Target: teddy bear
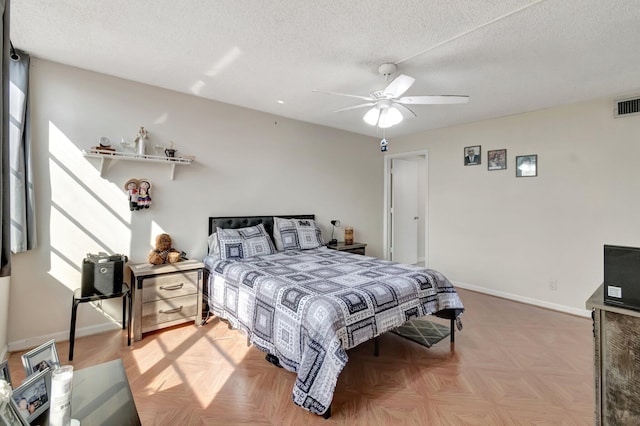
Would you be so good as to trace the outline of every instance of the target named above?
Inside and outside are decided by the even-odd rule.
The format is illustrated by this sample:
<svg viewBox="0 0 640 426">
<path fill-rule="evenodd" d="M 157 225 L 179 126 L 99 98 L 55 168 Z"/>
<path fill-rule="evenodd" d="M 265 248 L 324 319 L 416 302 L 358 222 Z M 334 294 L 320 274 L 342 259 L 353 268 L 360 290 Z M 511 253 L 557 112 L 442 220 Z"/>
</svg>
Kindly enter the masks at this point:
<svg viewBox="0 0 640 426">
<path fill-rule="evenodd" d="M 155 249 L 150 252 L 148 256 L 148 260 L 150 264 L 157 265 L 167 263 L 174 263 L 179 262 L 181 258 L 181 254 L 179 251 L 172 247 L 172 240 L 169 234 L 164 233 L 158 235 L 156 238 Z"/>
</svg>

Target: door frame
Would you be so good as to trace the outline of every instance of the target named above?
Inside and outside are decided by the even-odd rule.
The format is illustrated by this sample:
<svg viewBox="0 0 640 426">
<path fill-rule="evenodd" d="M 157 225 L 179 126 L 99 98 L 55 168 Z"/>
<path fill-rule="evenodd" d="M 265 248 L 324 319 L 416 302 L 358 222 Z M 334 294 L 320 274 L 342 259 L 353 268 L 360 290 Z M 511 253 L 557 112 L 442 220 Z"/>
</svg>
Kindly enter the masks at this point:
<svg viewBox="0 0 640 426">
<path fill-rule="evenodd" d="M 424 178 L 424 187 L 427 193 L 425 194 L 424 217 L 424 228 L 425 232 L 424 239 L 424 259 L 425 267 L 428 267 L 429 252 L 428 237 L 429 233 L 428 224 L 428 206 L 429 202 L 428 191 L 428 150 L 424 150 L 412 151 L 395 154 L 385 154 L 384 161 L 384 178 L 383 201 L 383 258 L 389 260 L 391 257 L 390 249 L 391 239 L 391 170 L 392 160 L 395 159 L 420 156 L 424 157 L 424 165 L 425 169 Z"/>
</svg>

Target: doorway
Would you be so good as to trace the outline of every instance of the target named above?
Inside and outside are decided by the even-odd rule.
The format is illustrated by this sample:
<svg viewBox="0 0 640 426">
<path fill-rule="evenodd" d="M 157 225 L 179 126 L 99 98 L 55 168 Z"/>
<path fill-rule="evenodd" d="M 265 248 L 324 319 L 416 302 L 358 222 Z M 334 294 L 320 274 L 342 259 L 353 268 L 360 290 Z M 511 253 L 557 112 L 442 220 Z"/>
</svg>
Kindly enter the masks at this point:
<svg viewBox="0 0 640 426">
<path fill-rule="evenodd" d="M 385 156 L 384 169 L 384 231 L 383 246 L 385 259 L 411 264 L 417 263 L 428 267 L 428 161 L 427 150 L 389 155 Z"/>
</svg>

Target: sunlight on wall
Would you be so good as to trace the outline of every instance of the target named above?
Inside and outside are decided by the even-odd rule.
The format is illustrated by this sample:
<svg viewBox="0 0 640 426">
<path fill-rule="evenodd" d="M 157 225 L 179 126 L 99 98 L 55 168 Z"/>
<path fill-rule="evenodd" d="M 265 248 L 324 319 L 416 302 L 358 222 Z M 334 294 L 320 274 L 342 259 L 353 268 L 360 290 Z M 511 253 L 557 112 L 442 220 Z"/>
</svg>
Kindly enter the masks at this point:
<svg viewBox="0 0 640 426">
<path fill-rule="evenodd" d="M 127 252 L 130 245 L 131 234 L 130 230 L 131 214 L 125 201 L 126 197 L 122 189 L 100 177 L 95 168 L 83 156 L 80 150 L 50 121 L 49 126 L 49 163 L 51 194 L 50 232 L 51 250 L 51 267 L 49 274 L 70 288 L 78 288 L 81 261 L 88 252 L 95 253 L 102 251 L 110 253 Z"/>
<path fill-rule="evenodd" d="M 156 236 L 162 233 L 167 233 L 157 222 L 153 221 L 151 223 L 151 227 L 150 240 L 149 242 L 151 247 L 155 247 L 155 242 Z"/>
<path fill-rule="evenodd" d="M 154 121 L 154 124 L 162 124 L 166 122 L 168 118 L 168 113 L 165 112 Z"/>
</svg>

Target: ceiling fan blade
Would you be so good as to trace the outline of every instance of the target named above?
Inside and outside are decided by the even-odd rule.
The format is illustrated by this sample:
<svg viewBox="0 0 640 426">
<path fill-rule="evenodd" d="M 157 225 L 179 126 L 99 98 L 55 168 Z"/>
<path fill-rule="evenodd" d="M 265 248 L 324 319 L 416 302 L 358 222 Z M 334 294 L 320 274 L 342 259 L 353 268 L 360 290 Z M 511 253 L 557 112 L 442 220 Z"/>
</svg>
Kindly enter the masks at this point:
<svg viewBox="0 0 640 426">
<path fill-rule="evenodd" d="M 368 101 L 373 101 L 376 100 L 370 97 L 357 95 L 346 94 L 334 92 L 327 92 L 315 90 L 312 90 L 312 92 L 317 93 L 333 95 L 355 98 Z"/>
<path fill-rule="evenodd" d="M 384 94 L 389 96 L 393 98 L 396 98 L 400 96 L 410 88 L 415 81 L 415 78 L 402 74 L 401 74 L 392 81 L 384 90 Z"/>
<path fill-rule="evenodd" d="M 395 101 L 402 104 L 452 104 L 467 103 L 469 100 L 469 96 L 463 95 L 430 95 L 428 96 L 414 96 L 404 97 L 400 98 Z"/>
<path fill-rule="evenodd" d="M 392 102 L 392 106 L 396 108 L 402 113 L 405 115 L 416 117 L 418 116 L 412 111 L 412 110 L 405 106 L 399 103 L 394 102 L 393 104 Z"/>
<path fill-rule="evenodd" d="M 360 108 L 372 106 L 376 105 L 376 103 L 374 102 L 368 102 L 370 103 L 366 103 L 348 107 L 339 109 L 334 111 L 335 112 L 339 112 L 351 110 Z"/>
</svg>

